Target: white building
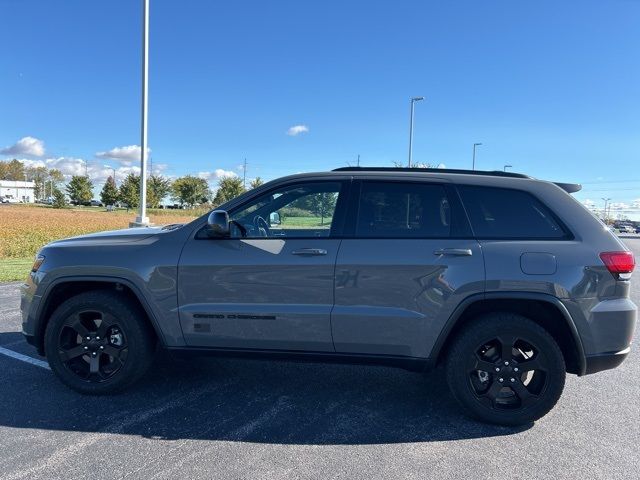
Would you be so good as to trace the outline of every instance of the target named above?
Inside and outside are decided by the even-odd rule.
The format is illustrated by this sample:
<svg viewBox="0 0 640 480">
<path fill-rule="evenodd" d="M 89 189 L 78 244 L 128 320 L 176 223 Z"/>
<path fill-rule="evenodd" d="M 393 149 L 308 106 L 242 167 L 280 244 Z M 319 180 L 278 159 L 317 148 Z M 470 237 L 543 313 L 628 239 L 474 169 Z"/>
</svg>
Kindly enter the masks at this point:
<svg viewBox="0 0 640 480">
<path fill-rule="evenodd" d="M 24 203 L 35 203 L 35 196 L 34 192 L 35 184 L 33 181 L 20 181 L 0 180 L 0 197 L 10 197 Z"/>
</svg>

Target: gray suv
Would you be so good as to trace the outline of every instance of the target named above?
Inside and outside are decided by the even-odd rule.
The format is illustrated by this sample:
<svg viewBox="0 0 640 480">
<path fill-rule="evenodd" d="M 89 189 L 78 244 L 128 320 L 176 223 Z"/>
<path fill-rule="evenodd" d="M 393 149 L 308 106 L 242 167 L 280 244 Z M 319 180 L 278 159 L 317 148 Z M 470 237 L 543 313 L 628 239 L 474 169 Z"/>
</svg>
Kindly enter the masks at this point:
<svg viewBox="0 0 640 480">
<path fill-rule="evenodd" d="M 618 366 L 628 354 L 636 321 L 636 307 L 629 299 L 630 278 L 634 265 L 634 255 L 570 194 L 580 186 L 541 181 L 516 173 L 394 168 L 342 168 L 330 172 L 295 175 L 275 180 L 248 192 L 188 224 L 105 232 L 57 241 L 42 248 L 22 292 L 23 331 L 27 339 L 49 363 L 54 373 L 69 387 L 85 394 L 106 394 L 127 388 L 147 371 L 158 347 L 174 352 L 385 364 L 421 371 L 442 365 L 453 396 L 468 413 L 484 421 L 507 425 L 529 423 L 548 413 L 562 393 L 566 373 L 585 375 Z"/>
</svg>

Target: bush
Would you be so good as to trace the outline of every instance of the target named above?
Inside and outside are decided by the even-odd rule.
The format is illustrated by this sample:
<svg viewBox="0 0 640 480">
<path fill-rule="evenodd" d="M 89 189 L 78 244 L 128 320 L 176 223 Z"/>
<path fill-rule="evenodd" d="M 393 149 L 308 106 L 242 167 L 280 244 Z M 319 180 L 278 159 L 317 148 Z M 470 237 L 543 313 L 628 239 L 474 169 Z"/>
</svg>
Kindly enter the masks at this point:
<svg viewBox="0 0 640 480">
<path fill-rule="evenodd" d="M 286 207 L 279 210 L 281 218 L 288 217 L 304 217 L 313 216 L 313 213 L 307 210 L 301 208 L 293 207 Z"/>
<path fill-rule="evenodd" d="M 65 194 L 60 190 L 56 188 L 53 193 L 53 200 L 52 204 L 53 208 L 66 208 L 68 205 Z"/>
</svg>

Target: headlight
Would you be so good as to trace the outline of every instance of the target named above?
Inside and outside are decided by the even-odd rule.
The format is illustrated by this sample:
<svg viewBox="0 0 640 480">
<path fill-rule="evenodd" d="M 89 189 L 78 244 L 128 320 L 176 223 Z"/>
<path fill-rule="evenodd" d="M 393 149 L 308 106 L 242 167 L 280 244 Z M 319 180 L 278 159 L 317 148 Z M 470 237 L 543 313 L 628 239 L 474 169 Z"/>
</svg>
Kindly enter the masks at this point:
<svg viewBox="0 0 640 480">
<path fill-rule="evenodd" d="M 38 254 L 35 257 L 34 263 L 32 267 L 31 272 L 37 272 L 40 267 L 43 263 L 45 259 L 45 256 Z"/>
</svg>

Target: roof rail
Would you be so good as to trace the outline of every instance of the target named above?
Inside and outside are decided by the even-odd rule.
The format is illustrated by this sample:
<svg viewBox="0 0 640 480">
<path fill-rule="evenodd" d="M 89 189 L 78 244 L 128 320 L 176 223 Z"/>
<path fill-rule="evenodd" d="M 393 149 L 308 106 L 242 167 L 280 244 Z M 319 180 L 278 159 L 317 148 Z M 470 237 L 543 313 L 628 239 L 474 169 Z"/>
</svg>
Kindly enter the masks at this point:
<svg viewBox="0 0 640 480">
<path fill-rule="evenodd" d="M 341 167 L 331 170 L 334 171 L 365 171 L 398 172 L 418 172 L 435 173 L 476 175 L 489 176 L 519 178 L 526 178 L 528 179 L 533 178 L 527 175 L 513 172 L 493 171 L 486 171 L 457 169 L 436 168 L 400 167 Z"/>
</svg>

